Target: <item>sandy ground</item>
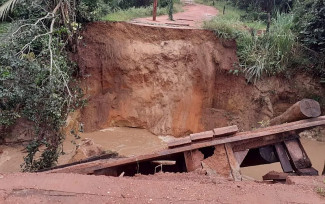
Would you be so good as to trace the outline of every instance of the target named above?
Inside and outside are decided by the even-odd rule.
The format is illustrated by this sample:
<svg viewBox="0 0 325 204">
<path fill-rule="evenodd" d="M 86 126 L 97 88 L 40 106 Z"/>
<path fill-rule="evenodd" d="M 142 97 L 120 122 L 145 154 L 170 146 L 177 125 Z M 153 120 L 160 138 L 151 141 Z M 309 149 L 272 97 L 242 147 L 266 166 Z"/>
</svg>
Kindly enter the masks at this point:
<svg viewBox="0 0 325 204">
<path fill-rule="evenodd" d="M 324 181 L 325 177 L 315 177 L 311 178 L 303 177 L 294 177 L 290 179 L 295 185 L 257 183 L 248 181 L 244 182 L 237 182 L 229 181 L 219 178 L 213 178 L 191 173 L 186 174 L 158 174 L 154 176 L 138 176 L 130 178 L 121 178 L 98 176 L 67 174 L 8 174 L 1 176 L 0 183 L 0 203 L 77 203 L 248 203 L 252 204 L 257 203 L 269 204 L 280 203 L 325 203 L 325 198 L 316 193 L 317 188 L 325 187 Z"/>
<path fill-rule="evenodd" d="M 174 21 L 170 21 L 168 18 L 168 15 L 158 16 L 156 21 L 153 21 L 152 17 L 140 18 L 130 21 L 131 23 L 136 24 L 149 26 L 162 27 L 172 27 L 186 29 L 197 28 L 201 28 L 203 22 L 212 18 L 218 14 L 218 10 L 216 8 L 199 4 L 186 4 L 183 8 L 184 12 L 177 13 L 173 15 Z"/>
</svg>

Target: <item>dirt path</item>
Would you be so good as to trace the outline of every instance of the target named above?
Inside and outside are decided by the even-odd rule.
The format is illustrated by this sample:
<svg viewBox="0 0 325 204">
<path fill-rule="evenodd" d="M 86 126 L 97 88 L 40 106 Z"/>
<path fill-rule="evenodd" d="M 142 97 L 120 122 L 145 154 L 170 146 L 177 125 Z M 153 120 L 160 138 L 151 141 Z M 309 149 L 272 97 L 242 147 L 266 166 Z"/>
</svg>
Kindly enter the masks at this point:
<svg viewBox="0 0 325 204">
<path fill-rule="evenodd" d="M 186 3 L 191 1 L 184 1 L 185 6 L 183 7 L 184 11 L 179 13 L 174 14 L 174 21 L 170 21 L 168 18 L 168 15 L 159 16 L 157 17 L 157 21 L 152 21 L 152 17 L 140 18 L 130 21 L 131 23 L 136 24 L 149 26 L 160 27 L 179 28 L 184 29 L 201 28 L 203 21 L 208 20 L 212 18 L 218 14 L 218 10 L 216 8 L 199 4 L 191 3 Z"/>
<path fill-rule="evenodd" d="M 98 176 L 67 174 L 11 174 L 0 177 L 0 203 L 76 203 L 248 203 L 252 204 L 257 203 L 271 204 L 276 203 L 325 203 L 325 199 L 316 193 L 316 187 L 325 187 L 323 181 L 325 177 L 315 177 L 311 178 L 301 177 L 292 178 L 294 185 L 276 184 L 262 184 L 254 182 L 234 182 L 216 178 L 212 179 L 206 176 L 195 174 L 158 174 L 154 176 L 139 176 L 131 178 L 121 178 Z"/>
</svg>

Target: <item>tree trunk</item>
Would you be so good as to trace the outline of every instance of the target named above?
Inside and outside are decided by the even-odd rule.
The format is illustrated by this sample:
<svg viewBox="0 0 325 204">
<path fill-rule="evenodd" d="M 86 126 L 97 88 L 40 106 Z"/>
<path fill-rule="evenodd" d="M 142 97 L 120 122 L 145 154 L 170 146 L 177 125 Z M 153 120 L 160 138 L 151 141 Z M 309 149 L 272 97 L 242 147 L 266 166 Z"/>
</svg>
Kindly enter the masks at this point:
<svg viewBox="0 0 325 204">
<path fill-rule="evenodd" d="M 310 99 L 304 99 L 300 101 L 291 106 L 289 109 L 279 116 L 274 118 L 270 120 L 270 125 L 277 125 L 288 122 L 291 122 L 304 119 L 317 117 L 321 115 L 321 111 L 319 103 L 317 101 Z"/>
</svg>

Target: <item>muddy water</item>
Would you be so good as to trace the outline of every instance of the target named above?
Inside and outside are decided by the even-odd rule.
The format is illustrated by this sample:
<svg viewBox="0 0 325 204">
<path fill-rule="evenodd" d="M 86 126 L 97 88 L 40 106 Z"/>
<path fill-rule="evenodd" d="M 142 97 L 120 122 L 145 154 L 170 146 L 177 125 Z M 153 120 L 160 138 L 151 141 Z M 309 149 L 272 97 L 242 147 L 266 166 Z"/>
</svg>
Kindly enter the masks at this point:
<svg viewBox="0 0 325 204">
<path fill-rule="evenodd" d="M 63 145 L 65 155 L 62 155 L 59 159 L 59 164 L 65 164 L 71 159 L 74 154 L 76 148 L 76 144 L 80 143 L 83 138 L 92 138 L 96 144 L 102 145 L 105 150 L 115 151 L 122 155 L 129 157 L 138 155 L 151 153 L 157 151 L 166 147 L 166 141 L 173 139 L 169 137 L 158 137 L 146 130 L 134 128 L 114 127 L 91 133 L 84 133 L 80 134 L 81 138 L 82 139 L 76 140 L 72 137 L 67 137 Z M 0 156 L 0 173 L 9 172 L 18 172 L 23 161 L 23 157 L 26 153 L 23 146 L 16 146 L 12 147 L 4 146 L 0 146 L 1 153 Z M 325 157 L 325 143 L 307 139 L 302 139 L 302 143 L 306 151 L 312 162 L 314 168 L 321 172 L 324 165 Z M 263 175 L 272 170 L 277 171 L 282 171 L 280 163 L 275 163 L 273 164 L 242 168 L 243 175 L 257 180 L 261 180 Z"/>
<path fill-rule="evenodd" d="M 319 142 L 314 140 L 306 139 L 301 139 L 301 141 L 308 155 L 311 160 L 313 167 L 318 170 L 320 174 L 322 173 L 324 165 L 325 159 L 325 143 L 323 142 Z M 257 180 L 262 180 L 262 176 L 273 170 L 276 171 L 282 172 L 282 169 L 280 163 L 272 163 L 274 164 L 260 165 L 258 166 L 241 168 L 241 170 L 242 174 L 251 178 L 253 178 Z"/>
<path fill-rule="evenodd" d="M 117 127 L 110 128 L 91 133 L 83 133 L 79 134 L 81 138 L 77 140 L 72 136 L 66 138 L 63 144 L 63 149 L 65 154 L 59 157 L 58 164 L 63 164 L 67 163 L 71 159 L 75 152 L 76 144 L 80 144 L 82 139 L 87 138 L 93 139 L 95 143 L 103 146 L 104 150 L 109 150 L 118 152 L 121 155 L 129 157 L 138 155 L 151 153 L 157 151 L 166 147 L 166 142 L 163 141 L 171 138 L 165 137 L 158 137 L 155 135 L 144 129 L 133 128 Z M 0 167 L 0 173 L 18 172 L 21 170 L 20 166 L 23 162 L 23 157 L 27 154 L 23 145 L 19 145 L 10 147 L 8 146 L 0 146 Z"/>
<path fill-rule="evenodd" d="M 69 163 L 68 162 L 74 154 L 76 147 L 73 143 L 74 142 L 77 144 L 81 142 L 82 139 L 86 138 L 93 139 L 94 143 L 102 146 L 106 150 L 114 151 L 119 153 L 120 155 L 128 157 L 151 153 L 157 151 L 166 147 L 166 143 L 161 139 L 155 135 L 144 129 L 135 128 L 119 127 L 113 127 L 90 133 L 80 133 L 79 136 L 82 137 L 78 140 L 72 137 L 67 138 L 64 143 L 63 146 L 65 154 L 59 158 L 59 164 Z"/>
</svg>

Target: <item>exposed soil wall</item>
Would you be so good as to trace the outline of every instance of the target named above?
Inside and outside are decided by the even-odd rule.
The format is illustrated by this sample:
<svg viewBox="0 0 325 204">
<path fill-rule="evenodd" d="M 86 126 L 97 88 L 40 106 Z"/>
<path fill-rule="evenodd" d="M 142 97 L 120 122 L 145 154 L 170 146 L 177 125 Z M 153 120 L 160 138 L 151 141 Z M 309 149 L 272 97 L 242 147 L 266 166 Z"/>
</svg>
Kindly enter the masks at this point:
<svg viewBox="0 0 325 204">
<path fill-rule="evenodd" d="M 203 30 L 186 30 L 138 26 L 126 23 L 113 23 L 96 22 L 87 25 L 82 34 L 83 38 L 78 44 L 77 53 L 74 57 L 80 68 L 83 89 L 89 100 L 87 106 L 82 109 L 79 120 L 83 123 L 86 133 L 111 126 L 143 127 L 158 135 L 170 135 L 179 136 L 208 129 L 234 124 L 245 130 L 257 126 L 257 122 L 267 119 L 285 110 L 290 105 L 306 95 L 303 90 L 309 94 L 324 95 L 324 89 L 311 80 L 302 75 L 300 80 L 290 80 L 283 78 L 270 78 L 255 85 L 248 85 L 243 77 L 228 73 L 238 61 L 236 54 L 236 45 L 234 41 L 222 41 L 216 38 L 212 32 Z"/>
</svg>

